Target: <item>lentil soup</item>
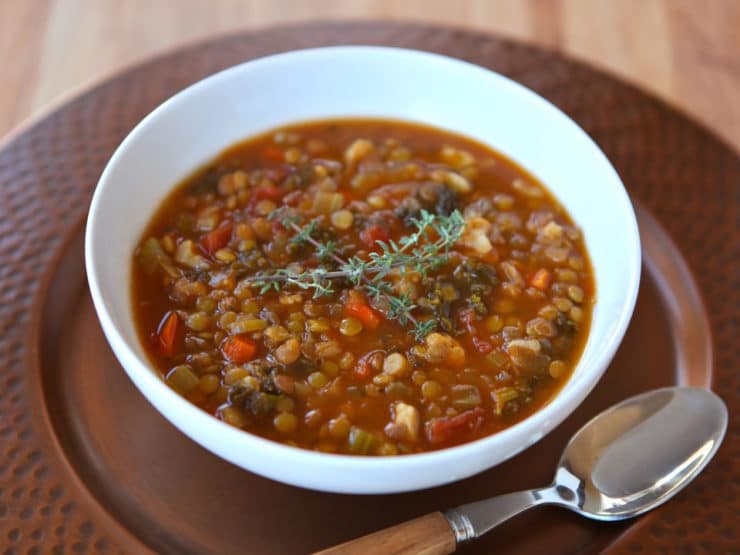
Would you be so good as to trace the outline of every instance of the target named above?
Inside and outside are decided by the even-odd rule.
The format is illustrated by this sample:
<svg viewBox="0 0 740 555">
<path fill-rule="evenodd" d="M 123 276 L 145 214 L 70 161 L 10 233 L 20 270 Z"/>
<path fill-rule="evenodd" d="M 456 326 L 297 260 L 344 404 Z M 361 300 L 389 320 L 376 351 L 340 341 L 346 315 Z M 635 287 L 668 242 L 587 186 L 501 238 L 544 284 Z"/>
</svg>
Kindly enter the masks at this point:
<svg viewBox="0 0 740 555">
<path fill-rule="evenodd" d="M 172 388 L 206 411 L 232 425 L 273 440 L 308 449 L 356 455 L 392 455 L 423 452 L 469 442 L 513 425 L 547 403 L 569 378 L 586 342 L 595 294 L 593 274 L 581 234 L 559 202 L 535 178 L 504 156 L 473 140 L 435 128 L 396 121 L 352 119 L 313 122 L 286 127 L 238 143 L 178 186 L 154 215 L 134 255 L 132 296 L 139 335 L 152 361 Z"/>
</svg>

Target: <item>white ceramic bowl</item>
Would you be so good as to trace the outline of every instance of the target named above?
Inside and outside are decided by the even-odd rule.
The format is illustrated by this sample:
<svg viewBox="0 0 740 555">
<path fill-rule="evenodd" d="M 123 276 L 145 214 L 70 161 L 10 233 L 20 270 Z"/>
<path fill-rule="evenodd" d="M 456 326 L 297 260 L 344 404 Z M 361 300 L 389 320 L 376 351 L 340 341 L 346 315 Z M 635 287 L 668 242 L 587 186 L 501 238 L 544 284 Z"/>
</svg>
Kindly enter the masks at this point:
<svg viewBox="0 0 740 555">
<path fill-rule="evenodd" d="M 535 93 L 500 75 L 464 62 L 423 52 L 377 47 L 333 47 L 292 52 L 252 61 L 218 73 L 178 93 L 147 116 L 120 144 L 101 176 L 90 209 L 86 234 L 86 268 L 93 300 L 106 337 L 121 364 L 142 393 L 177 428 L 211 452 L 243 468 L 283 482 L 314 489 L 348 493 L 388 493 L 432 487 L 464 478 L 500 463 L 539 440 L 568 416 L 590 392 L 609 364 L 625 332 L 635 304 L 640 274 L 640 245 L 634 212 L 620 179 L 602 152 L 574 122 Z M 247 137 L 284 124 L 337 116 L 375 116 L 423 122 L 474 137 L 519 162 L 551 189 L 583 230 L 595 271 L 597 298 L 590 335 L 580 362 L 563 390 L 537 413 L 500 433 L 457 447 L 423 454 L 394 457 L 359 457 L 325 454 L 289 447 L 240 431 L 201 411 L 167 387 L 148 360 L 135 332 L 130 295 L 132 251 L 153 212 L 173 186 L 227 147 Z"/>
</svg>

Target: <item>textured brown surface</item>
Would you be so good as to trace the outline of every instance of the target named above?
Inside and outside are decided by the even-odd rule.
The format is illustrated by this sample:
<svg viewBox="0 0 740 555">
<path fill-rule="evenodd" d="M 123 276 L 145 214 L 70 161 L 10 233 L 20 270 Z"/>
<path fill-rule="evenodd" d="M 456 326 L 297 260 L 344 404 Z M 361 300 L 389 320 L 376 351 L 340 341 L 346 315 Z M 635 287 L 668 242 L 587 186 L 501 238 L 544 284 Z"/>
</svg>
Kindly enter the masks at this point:
<svg viewBox="0 0 740 555">
<path fill-rule="evenodd" d="M 116 546 L 128 553 L 139 553 L 142 542 L 161 553 L 202 553 L 252 555 L 306 553 L 404 521 L 437 508 L 456 506 L 471 500 L 548 483 L 564 443 L 591 415 L 637 392 L 679 382 L 699 386 L 706 385 L 712 374 L 707 364 L 688 365 L 689 370 L 679 375 L 674 370 L 709 344 L 706 334 L 694 332 L 680 352 L 672 350 L 678 321 L 698 323 L 703 315 L 691 309 L 690 285 L 669 277 L 680 257 L 646 213 L 639 212 L 648 270 L 644 275 L 634 317 L 616 358 L 595 390 L 570 418 L 534 447 L 490 471 L 452 485 L 401 495 L 379 496 L 333 495 L 286 486 L 248 473 L 213 456 L 176 431 L 147 404 L 118 365 L 102 335 L 84 283 L 81 233 L 74 234 L 54 268 L 47 302 L 42 303 L 41 361 L 29 377 L 33 398 L 41 398 L 53 420 L 42 428 L 59 442 L 51 448 L 53 457 L 70 463 L 60 474 L 62 480 L 79 477 L 86 489 L 72 491 L 76 505 L 90 504 L 86 512 L 103 534 L 116 528 L 103 519 L 102 508 L 127 529 L 116 540 Z M 468 553 L 507 555 L 595 553 L 614 541 L 629 524 L 606 525 L 590 521 L 554 507 L 530 512 L 502 526 L 463 550 Z M 676 310 L 667 312 L 666 293 Z M 670 282 L 674 289 L 657 287 L 659 282 Z M 643 349 L 649 335 L 650 350 Z"/>
<path fill-rule="evenodd" d="M 557 545 L 570 545 L 570 552 L 593 552 L 608 545 L 620 553 L 730 553 L 738 551 L 737 516 L 740 512 L 740 446 L 739 440 L 740 380 L 738 372 L 738 219 L 740 164 L 737 154 L 676 112 L 615 80 L 546 52 L 468 32 L 387 23 L 379 24 L 319 25 L 269 30 L 226 38 L 173 53 L 127 72 L 69 103 L 26 130 L 0 151 L 0 364 L 0 544 L 6 553 L 140 552 L 143 531 L 148 545 L 163 550 L 183 550 L 168 538 L 192 532 L 178 516 L 181 490 L 175 484 L 161 493 L 156 513 L 172 526 L 169 530 L 152 529 L 134 495 L 122 501 L 112 497 L 111 489 L 145 491 L 148 477 L 113 468 L 131 483 L 109 483 L 99 480 L 109 445 L 87 432 L 92 422 L 73 414 L 102 391 L 135 403 L 141 424 L 159 426 L 130 437 L 132 447 L 157 448 L 157 433 L 168 434 L 176 451 L 150 454 L 152 475 L 166 480 L 160 469 L 195 448 L 152 412 L 109 357 L 82 291 L 82 268 L 74 226 L 86 211 L 92 189 L 108 157 L 131 127 L 162 100 L 201 77 L 238 62 L 278 51 L 330 44 L 369 43 L 413 47 L 459 57 L 506 74 L 550 99 L 586 129 L 610 157 L 633 196 L 643 201 L 668 229 L 688 260 L 701 287 L 710 315 L 715 347 L 714 387 L 730 406 L 730 431 L 716 459 L 694 485 L 666 506 L 631 525 L 584 524 L 559 511 L 541 513 L 538 520 L 521 520 L 478 549 L 490 553 L 495 539 L 520 538 L 523 551 L 534 544 L 526 524 L 547 524 L 552 553 Z M 489 489 L 479 476 L 458 486 L 388 498 L 387 510 L 380 499 L 318 494 L 251 477 L 253 488 L 236 495 L 268 494 L 294 526 L 301 513 L 324 510 L 335 520 L 352 511 L 376 515 L 366 525 L 385 525 L 432 509 L 441 498 L 460 502 L 510 487 L 522 468 L 509 463 L 487 474 L 488 482 L 506 476 Z M 640 389 L 670 381 L 670 350 L 660 352 L 669 342 L 661 321 L 638 320 L 614 364 L 624 370 L 651 362 L 656 377 L 641 375 Z M 610 370 L 594 396 L 579 410 L 580 419 L 614 394 L 630 393 L 635 384 L 625 384 Z M 542 442 L 544 464 L 552 463 L 569 430 L 562 427 Z M 232 515 L 228 489 L 220 490 L 227 495 L 210 501 L 207 512 L 221 511 L 224 526 L 248 515 Z M 68 378 L 86 362 L 79 350 L 88 344 L 100 364 L 88 366 L 89 380 Z M 323 535 L 321 541 L 338 541 L 372 529 L 358 524 Z M 643 283 L 643 314 L 659 315 L 652 283 Z M 236 469 L 199 450 L 196 454 L 224 474 L 223 488 Z M 248 517 L 271 535 L 286 530 L 256 513 Z M 208 531 L 186 549 L 209 550 Z M 132 418 L 129 406 L 111 406 L 111 415 Z M 245 538 L 243 545 L 230 545 L 233 551 L 249 552 L 255 541 Z M 539 469 L 520 479 L 524 484 L 543 480 Z M 38 298 L 51 284 L 49 303 L 43 304 Z M 96 336 L 75 337 L 81 330 L 95 330 Z M 306 549 L 325 546 L 314 539 L 306 543 Z M 62 249 L 64 237 L 73 234 L 67 249 Z M 197 481 L 199 468 L 192 466 L 192 481 Z M 312 538 L 311 531 L 298 527 L 297 532 Z M 63 349 L 75 344 L 76 357 Z M 256 543 L 268 547 L 268 536 Z"/>
</svg>

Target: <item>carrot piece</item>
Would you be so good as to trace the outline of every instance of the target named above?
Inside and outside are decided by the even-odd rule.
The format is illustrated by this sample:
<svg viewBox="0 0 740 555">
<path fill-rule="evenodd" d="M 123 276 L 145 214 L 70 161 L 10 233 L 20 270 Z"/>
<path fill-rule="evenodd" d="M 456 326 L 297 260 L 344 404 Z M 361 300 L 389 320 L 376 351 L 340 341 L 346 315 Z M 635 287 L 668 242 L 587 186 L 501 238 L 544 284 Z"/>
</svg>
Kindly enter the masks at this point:
<svg viewBox="0 0 740 555">
<path fill-rule="evenodd" d="M 247 362 L 253 358 L 257 351 L 257 345 L 244 334 L 239 334 L 227 338 L 222 345 L 222 352 L 230 361 L 236 364 L 241 364 Z"/>
<path fill-rule="evenodd" d="M 168 357 L 173 357 L 176 353 L 182 340 L 182 323 L 177 313 L 173 311 L 169 311 L 161 321 L 157 331 L 158 341 L 161 354 Z"/>
<path fill-rule="evenodd" d="M 365 301 L 350 299 L 345 308 L 347 314 L 358 319 L 362 322 L 363 326 L 369 329 L 376 329 L 380 323 L 380 318 L 372 308 Z"/>
<path fill-rule="evenodd" d="M 542 291 L 546 291 L 551 282 L 552 277 L 550 272 L 545 269 L 540 269 L 534 274 L 530 280 L 530 285 Z"/>
<path fill-rule="evenodd" d="M 201 240 L 201 243 L 204 249 L 209 255 L 213 255 L 216 251 L 226 246 L 231 238 L 233 228 L 233 224 L 228 223 L 204 235 Z"/>
<path fill-rule="evenodd" d="M 282 150 L 278 147 L 269 145 L 265 147 L 262 151 L 262 157 L 266 160 L 272 162 L 284 162 L 284 154 Z"/>
<path fill-rule="evenodd" d="M 480 407 L 463 412 L 453 417 L 446 417 L 436 418 L 430 421 L 426 426 L 428 439 L 430 443 L 437 444 L 449 441 L 457 434 L 466 430 L 471 431 L 477 429 L 483 422 L 485 411 Z"/>
</svg>

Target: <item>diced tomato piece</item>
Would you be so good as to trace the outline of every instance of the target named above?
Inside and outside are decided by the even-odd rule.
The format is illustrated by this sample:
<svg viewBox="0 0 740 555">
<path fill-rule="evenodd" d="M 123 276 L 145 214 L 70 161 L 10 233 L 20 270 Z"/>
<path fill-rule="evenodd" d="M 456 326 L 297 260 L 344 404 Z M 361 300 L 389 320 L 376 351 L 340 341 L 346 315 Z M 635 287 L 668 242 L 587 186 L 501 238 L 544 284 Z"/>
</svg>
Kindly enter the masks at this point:
<svg viewBox="0 0 740 555">
<path fill-rule="evenodd" d="M 473 336 L 477 335 L 478 331 L 475 326 L 475 310 L 472 308 L 466 308 L 459 311 L 458 318 L 463 326 L 465 327 L 469 334 Z"/>
<path fill-rule="evenodd" d="M 282 200 L 284 205 L 296 207 L 304 197 L 305 193 L 301 190 L 297 190 L 289 193 L 284 196 Z"/>
<path fill-rule="evenodd" d="M 284 166 L 276 168 L 266 168 L 264 171 L 264 176 L 274 182 L 279 182 L 294 171 L 290 166 Z"/>
<path fill-rule="evenodd" d="M 343 414 L 349 418 L 354 419 L 356 415 L 357 410 L 353 402 L 348 400 L 341 404 L 338 408 L 338 413 Z"/>
<path fill-rule="evenodd" d="M 534 274 L 530 280 L 530 285 L 542 291 L 546 291 L 551 282 L 552 277 L 550 272 L 545 269 L 540 269 Z"/>
<path fill-rule="evenodd" d="M 285 193 L 282 189 L 276 186 L 272 185 L 268 185 L 266 186 L 262 186 L 255 189 L 252 195 L 253 202 L 258 202 L 263 200 L 280 201 L 283 197 Z"/>
<path fill-rule="evenodd" d="M 340 334 L 337 330 L 331 328 L 320 333 L 323 335 L 326 340 L 340 340 L 342 336 Z"/>
<path fill-rule="evenodd" d="M 478 407 L 459 414 L 453 417 L 443 417 L 434 419 L 427 424 L 426 428 L 429 441 L 434 444 L 444 443 L 453 439 L 456 434 L 467 431 L 472 431 L 478 428 L 483 422 L 485 412 L 482 408 Z"/>
<path fill-rule="evenodd" d="M 355 367 L 355 375 L 359 378 L 364 380 L 372 377 L 372 368 L 368 360 L 367 361 L 364 356 L 357 364 Z"/>
<path fill-rule="evenodd" d="M 464 326 L 471 338 L 472 343 L 478 352 L 486 354 L 493 350 L 493 345 L 489 342 L 478 337 L 479 332 L 475 325 L 476 319 L 476 314 L 474 308 L 466 308 L 459 311 L 458 316 L 460 323 Z"/>
<path fill-rule="evenodd" d="M 273 380 L 277 389 L 284 393 L 289 395 L 294 393 L 295 381 L 293 377 L 283 374 L 278 374 L 274 376 Z"/>
<path fill-rule="evenodd" d="M 490 342 L 481 339 L 474 335 L 472 339 L 473 344 L 478 351 L 483 354 L 487 354 L 493 350 L 493 346 Z"/>
<path fill-rule="evenodd" d="M 388 241 L 390 237 L 389 231 L 385 228 L 378 225 L 370 225 L 370 226 L 362 230 L 360 234 L 361 239 L 368 247 L 377 247 L 377 241 Z"/>
<path fill-rule="evenodd" d="M 269 185 L 265 186 L 261 186 L 253 190 L 250 196 L 248 207 L 248 211 L 253 211 L 259 202 L 265 200 L 269 200 L 279 204 L 286 192 L 282 189 L 273 185 Z"/>
<path fill-rule="evenodd" d="M 256 355 L 257 349 L 257 345 L 244 334 L 240 334 L 229 337 L 222 343 L 222 352 L 229 360 L 235 364 L 242 364 L 252 359 Z"/>
<path fill-rule="evenodd" d="M 233 228 L 233 224 L 229 222 L 208 233 L 202 237 L 201 242 L 203 248 L 209 255 L 213 255 L 218 250 L 225 247 L 229 242 L 231 238 Z"/>
<path fill-rule="evenodd" d="M 283 150 L 278 147 L 271 145 L 267 145 L 262 151 L 262 156 L 266 161 L 275 162 L 284 162 L 284 154 Z"/>
<path fill-rule="evenodd" d="M 347 304 L 345 308 L 346 313 L 350 316 L 352 316 L 358 319 L 362 322 L 363 326 L 369 329 L 376 329 L 380 323 L 380 319 L 376 312 L 365 302 L 352 299 Z"/>
<path fill-rule="evenodd" d="M 169 311 L 163 318 L 158 327 L 157 334 L 160 352 L 165 356 L 170 357 L 174 356 L 177 352 L 183 338 L 183 334 L 182 323 L 177 313 L 173 311 Z"/>
<path fill-rule="evenodd" d="M 370 379 L 377 370 L 374 367 L 373 363 L 378 356 L 383 357 L 384 355 L 382 350 L 375 350 L 365 354 L 365 355 L 359 359 L 355 367 L 355 375 L 359 378 L 365 380 Z M 378 362 L 374 363 L 378 365 Z"/>
</svg>

